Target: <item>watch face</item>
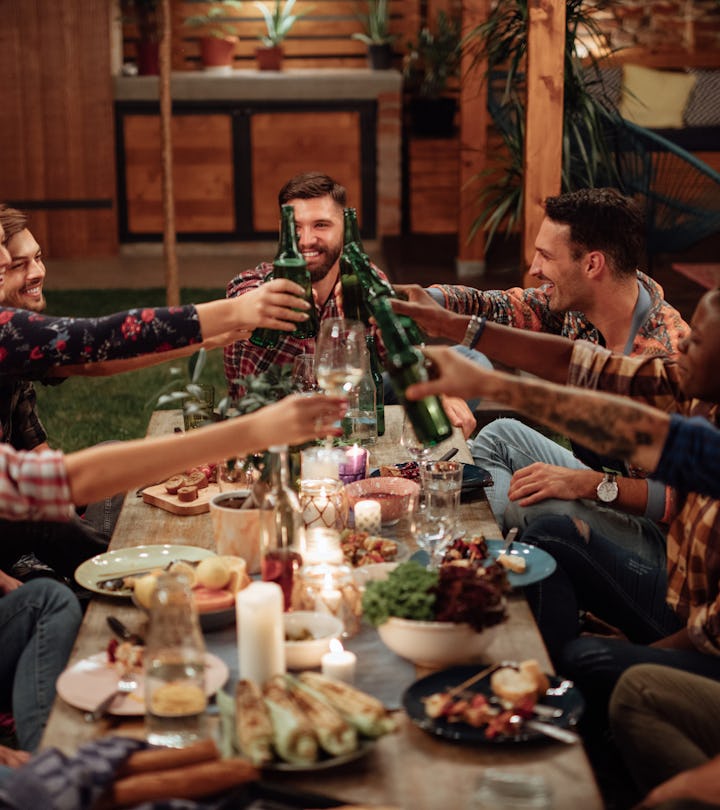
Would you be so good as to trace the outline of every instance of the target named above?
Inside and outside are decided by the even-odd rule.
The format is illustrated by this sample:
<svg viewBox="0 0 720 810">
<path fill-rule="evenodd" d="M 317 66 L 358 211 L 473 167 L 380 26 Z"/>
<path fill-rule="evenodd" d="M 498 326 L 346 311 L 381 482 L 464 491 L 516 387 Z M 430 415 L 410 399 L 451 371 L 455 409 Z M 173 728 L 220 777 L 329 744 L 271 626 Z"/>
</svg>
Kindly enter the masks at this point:
<svg viewBox="0 0 720 810">
<path fill-rule="evenodd" d="M 597 488 L 597 493 L 599 500 L 608 503 L 614 501 L 618 495 L 618 486 L 616 480 L 606 480 L 601 481 Z"/>
</svg>

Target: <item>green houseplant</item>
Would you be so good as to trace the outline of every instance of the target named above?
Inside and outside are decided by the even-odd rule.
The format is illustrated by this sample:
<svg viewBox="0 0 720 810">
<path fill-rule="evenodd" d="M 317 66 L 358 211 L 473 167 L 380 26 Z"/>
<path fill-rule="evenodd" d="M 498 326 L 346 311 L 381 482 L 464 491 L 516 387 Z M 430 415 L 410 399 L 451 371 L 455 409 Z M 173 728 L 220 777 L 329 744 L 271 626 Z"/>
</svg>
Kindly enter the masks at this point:
<svg viewBox="0 0 720 810">
<path fill-rule="evenodd" d="M 480 229 L 486 230 L 488 245 L 501 225 L 509 235 L 522 220 L 526 81 L 525 73 L 528 27 L 528 0 L 509 0 L 495 6 L 484 23 L 468 33 L 463 41 L 463 46 L 472 49 L 474 60 L 487 59 L 484 76 L 488 86 L 488 107 L 505 145 L 506 160 L 500 167 L 482 174 L 476 178 L 484 184 L 477 198 L 481 210 L 471 227 L 470 238 Z M 587 41 L 595 41 L 597 53 L 603 51 L 601 33 L 593 14 L 608 4 L 603 0 L 568 0 L 566 4 L 566 24 L 564 54 L 564 87 L 562 185 L 563 191 L 585 186 L 613 185 L 614 167 L 612 151 L 605 137 L 607 119 L 617 113 L 603 90 L 599 58 L 587 53 Z"/>
<path fill-rule="evenodd" d="M 457 106 L 456 98 L 447 94 L 449 82 L 459 76 L 461 55 L 461 21 L 448 15 L 440 9 L 433 27 L 426 25 L 420 30 L 416 41 L 409 43 L 409 50 L 404 63 L 405 88 L 410 92 L 410 117 L 412 131 L 416 134 L 440 137 L 453 135 L 454 119 Z"/>
<path fill-rule="evenodd" d="M 371 68 L 376 69 L 389 69 L 392 65 L 392 43 L 397 37 L 389 32 L 390 23 L 389 0 L 366 0 L 365 11 L 357 12 L 356 16 L 363 26 L 364 31 L 352 33 L 351 37 L 366 44 L 368 48 L 368 61 Z"/>
<path fill-rule="evenodd" d="M 231 20 L 231 14 L 239 12 L 242 5 L 241 0 L 217 0 L 211 3 L 206 13 L 202 14 L 191 15 L 185 19 L 185 26 L 202 29 L 200 39 L 201 59 L 205 69 L 226 72 L 231 69 L 236 45 L 238 40 L 237 33 L 237 23 Z"/>
<path fill-rule="evenodd" d="M 296 0 L 275 0 L 271 7 L 260 0 L 256 0 L 255 5 L 261 12 L 266 26 L 266 33 L 259 38 L 263 46 L 255 50 L 260 70 L 280 70 L 282 66 L 283 48 L 282 44 L 296 21 L 306 15 L 310 9 L 300 14 L 292 14 Z"/>
</svg>

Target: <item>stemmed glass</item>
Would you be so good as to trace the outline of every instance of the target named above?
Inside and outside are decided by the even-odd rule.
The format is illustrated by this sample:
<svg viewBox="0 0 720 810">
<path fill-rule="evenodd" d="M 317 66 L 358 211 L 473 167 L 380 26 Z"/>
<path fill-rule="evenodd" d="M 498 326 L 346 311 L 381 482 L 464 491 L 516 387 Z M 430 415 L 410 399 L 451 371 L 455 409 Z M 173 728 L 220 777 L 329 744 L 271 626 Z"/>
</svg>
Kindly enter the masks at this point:
<svg viewBox="0 0 720 810">
<path fill-rule="evenodd" d="M 295 357 L 293 361 L 292 375 L 293 385 L 298 392 L 312 392 L 318 390 L 318 385 L 315 373 L 315 355 L 303 353 Z"/>
<path fill-rule="evenodd" d="M 315 359 L 315 373 L 320 387 L 324 392 L 347 397 L 361 381 L 365 371 L 365 362 L 366 350 L 364 326 L 361 322 L 340 318 L 331 318 L 323 321 L 317 340 Z M 332 436 L 327 436 L 325 442 L 326 447 L 331 447 L 333 440 Z"/>
<path fill-rule="evenodd" d="M 418 440 L 411 421 L 405 413 L 400 442 L 402 446 L 415 462 L 417 462 L 422 472 L 422 462 L 428 459 L 431 451 L 430 447 L 426 446 Z"/>
</svg>

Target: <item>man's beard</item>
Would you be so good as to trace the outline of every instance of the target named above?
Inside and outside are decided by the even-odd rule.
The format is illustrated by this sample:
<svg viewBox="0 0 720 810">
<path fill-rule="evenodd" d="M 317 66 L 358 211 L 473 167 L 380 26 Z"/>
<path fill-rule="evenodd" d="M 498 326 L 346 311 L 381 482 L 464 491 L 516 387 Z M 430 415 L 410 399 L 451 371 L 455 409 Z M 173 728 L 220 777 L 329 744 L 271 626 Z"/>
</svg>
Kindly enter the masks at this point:
<svg viewBox="0 0 720 810">
<path fill-rule="evenodd" d="M 339 247 L 331 251 L 327 250 L 320 251 L 323 259 L 322 264 L 309 270 L 312 283 L 316 283 L 321 281 L 328 275 L 340 256 L 341 251 Z"/>
</svg>

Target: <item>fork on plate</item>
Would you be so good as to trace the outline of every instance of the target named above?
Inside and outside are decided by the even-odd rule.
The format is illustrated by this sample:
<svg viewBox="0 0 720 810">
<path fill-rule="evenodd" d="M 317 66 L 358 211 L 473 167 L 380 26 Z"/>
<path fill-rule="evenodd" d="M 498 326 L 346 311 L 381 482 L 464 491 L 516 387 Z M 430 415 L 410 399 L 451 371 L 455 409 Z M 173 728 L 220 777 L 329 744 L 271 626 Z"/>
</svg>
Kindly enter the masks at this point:
<svg viewBox="0 0 720 810">
<path fill-rule="evenodd" d="M 121 674 L 115 689 L 111 694 L 106 697 L 93 709 L 85 713 L 85 718 L 86 722 L 94 722 L 102 718 L 109 710 L 117 697 L 132 693 L 136 690 L 138 683 L 135 675 L 130 670 L 125 670 Z"/>
</svg>

